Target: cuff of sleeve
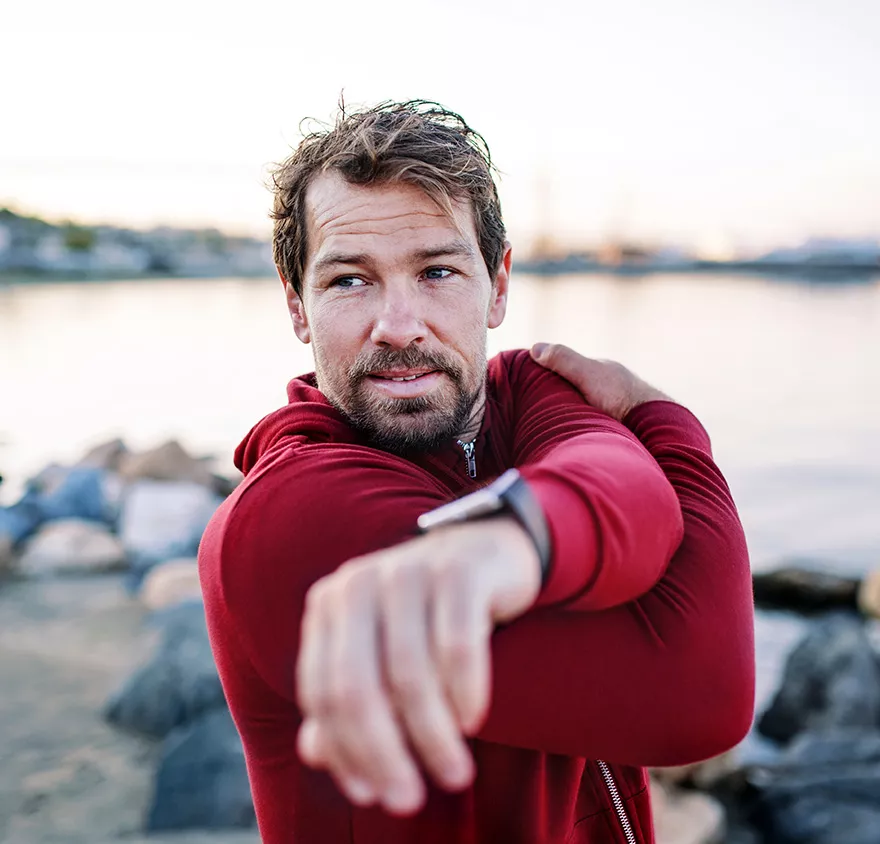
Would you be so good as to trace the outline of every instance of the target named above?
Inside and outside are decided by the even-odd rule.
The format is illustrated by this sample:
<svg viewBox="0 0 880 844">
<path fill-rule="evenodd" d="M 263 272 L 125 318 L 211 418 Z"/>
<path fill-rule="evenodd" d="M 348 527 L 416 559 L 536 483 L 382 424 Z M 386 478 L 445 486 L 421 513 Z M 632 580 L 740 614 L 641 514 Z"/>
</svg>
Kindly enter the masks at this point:
<svg viewBox="0 0 880 844">
<path fill-rule="evenodd" d="M 623 419 L 623 425 L 631 431 L 649 448 L 661 445 L 665 442 L 691 445 L 711 453 L 711 442 L 708 434 L 698 419 L 685 407 L 672 401 L 654 400 L 636 406 Z"/>
<path fill-rule="evenodd" d="M 579 494 L 554 472 L 535 468 L 523 468 L 522 473 L 545 515 L 550 535 L 551 547 L 551 559 L 548 575 L 534 607 L 542 607 L 565 602 L 585 592 L 594 581 L 597 570 L 597 532 L 592 518 L 584 518 L 584 503 Z"/>
</svg>

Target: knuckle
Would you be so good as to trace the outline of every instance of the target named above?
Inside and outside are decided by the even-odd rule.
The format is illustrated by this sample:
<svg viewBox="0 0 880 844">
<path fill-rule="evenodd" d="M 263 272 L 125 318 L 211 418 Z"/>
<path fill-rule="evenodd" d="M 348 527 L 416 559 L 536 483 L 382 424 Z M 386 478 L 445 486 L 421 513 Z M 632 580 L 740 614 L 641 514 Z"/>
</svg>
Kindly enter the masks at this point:
<svg viewBox="0 0 880 844">
<path fill-rule="evenodd" d="M 460 632 L 456 631 L 455 633 L 449 635 L 446 640 L 438 643 L 438 648 L 441 654 L 441 658 L 444 664 L 449 665 L 457 665 L 468 662 L 473 658 L 475 650 L 475 643 L 471 638 Z"/>
<path fill-rule="evenodd" d="M 324 577 L 314 582 L 306 592 L 305 607 L 307 611 L 313 611 L 317 609 L 325 599 L 328 591 L 328 578 Z"/>
<path fill-rule="evenodd" d="M 401 672 L 392 678 L 392 694 L 396 703 L 403 708 L 408 708 L 419 704 L 425 697 L 425 685 L 421 677 L 416 672 Z"/>
<path fill-rule="evenodd" d="M 360 720 L 365 716 L 370 707 L 371 697 L 368 691 L 363 684 L 352 680 L 343 680 L 334 684 L 333 688 L 329 696 L 331 698 L 330 707 L 335 714 L 344 716 L 350 719 Z"/>
<path fill-rule="evenodd" d="M 468 588 L 470 579 L 474 572 L 474 566 L 465 562 L 457 554 L 443 559 L 441 564 L 435 566 L 432 571 L 433 585 L 437 591 L 448 592 L 454 595 L 464 594 L 461 590 Z"/>
</svg>

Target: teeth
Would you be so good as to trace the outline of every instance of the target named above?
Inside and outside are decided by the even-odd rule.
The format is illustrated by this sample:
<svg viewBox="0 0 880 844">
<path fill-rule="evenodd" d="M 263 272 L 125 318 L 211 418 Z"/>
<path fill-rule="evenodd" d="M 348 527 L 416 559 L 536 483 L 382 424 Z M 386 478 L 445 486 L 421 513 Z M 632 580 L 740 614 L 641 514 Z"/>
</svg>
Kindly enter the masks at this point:
<svg viewBox="0 0 880 844">
<path fill-rule="evenodd" d="M 411 376 L 401 377 L 393 377 L 389 379 L 398 382 L 416 380 L 415 379 L 420 376 L 416 375 Z"/>
</svg>

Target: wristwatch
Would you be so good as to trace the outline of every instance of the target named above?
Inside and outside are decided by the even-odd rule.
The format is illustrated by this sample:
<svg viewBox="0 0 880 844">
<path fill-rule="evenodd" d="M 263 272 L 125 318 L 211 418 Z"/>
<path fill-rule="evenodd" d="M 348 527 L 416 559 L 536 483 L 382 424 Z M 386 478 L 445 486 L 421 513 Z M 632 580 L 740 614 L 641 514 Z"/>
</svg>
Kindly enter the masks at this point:
<svg viewBox="0 0 880 844">
<path fill-rule="evenodd" d="M 475 520 L 506 512 L 515 517 L 530 537 L 538 553 L 540 563 L 542 585 L 548 580 L 551 558 L 551 545 L 549 529 L 541 506 L 531 491 L 527 483 L 516 469 L 509 469 L 489 485 L 421 515 L 417 522 L 420 531 L 424 533 L 446 525 Z"/>
</svg>

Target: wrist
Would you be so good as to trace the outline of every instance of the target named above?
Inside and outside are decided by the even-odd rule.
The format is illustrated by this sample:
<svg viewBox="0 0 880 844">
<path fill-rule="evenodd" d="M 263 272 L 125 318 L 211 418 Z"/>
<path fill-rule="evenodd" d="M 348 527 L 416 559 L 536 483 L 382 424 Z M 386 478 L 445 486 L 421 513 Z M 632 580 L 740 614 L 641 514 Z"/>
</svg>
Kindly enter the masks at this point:
<svg viewBox="0 0 880 844">
<path fill-rule="evenodd" d="M 507 515 L 517 522 L 531 543 L 539 561 L 542 584 L 549 576 L 552 550 L 549 527 L 542 507 L 525 480 L 516 469 L 509 469 L 489 485 L 420 516 L 418 520 L 418 526 L 422 532 L 428 532 L 449 524 L 477 521 Z"/>
</svg>

